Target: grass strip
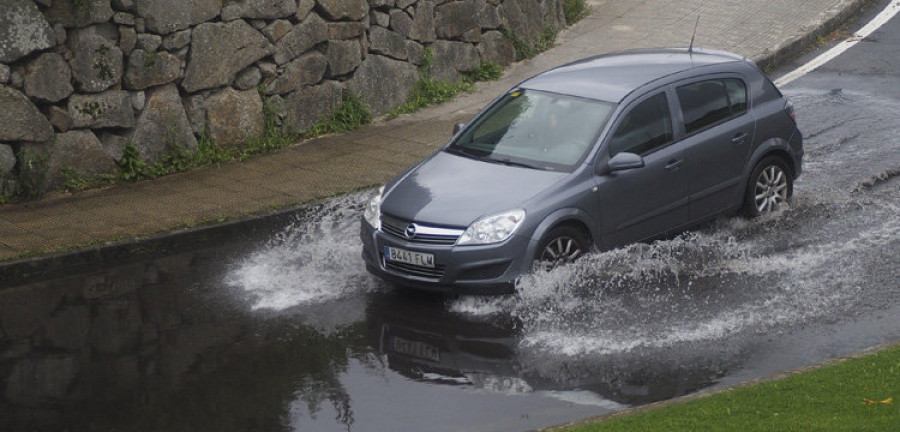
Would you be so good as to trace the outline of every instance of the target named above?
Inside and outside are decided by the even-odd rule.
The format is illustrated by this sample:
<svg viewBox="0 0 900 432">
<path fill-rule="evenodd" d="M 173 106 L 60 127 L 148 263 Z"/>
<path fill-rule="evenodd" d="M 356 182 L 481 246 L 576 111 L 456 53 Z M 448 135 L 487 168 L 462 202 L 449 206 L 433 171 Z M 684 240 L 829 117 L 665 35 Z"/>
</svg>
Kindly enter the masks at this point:
<svg viewBox="0 0 900 432">
<path fill-rule="evenodd" d="M 572 432 L 611 431 L 891 431 L 900 430 L 900 346 L 873 354 L 791 376 L 784 379 L 741 388 L 694 400 L 636 414 L 617 416 L 588 425 L 565 430 Z"/>
</svg>

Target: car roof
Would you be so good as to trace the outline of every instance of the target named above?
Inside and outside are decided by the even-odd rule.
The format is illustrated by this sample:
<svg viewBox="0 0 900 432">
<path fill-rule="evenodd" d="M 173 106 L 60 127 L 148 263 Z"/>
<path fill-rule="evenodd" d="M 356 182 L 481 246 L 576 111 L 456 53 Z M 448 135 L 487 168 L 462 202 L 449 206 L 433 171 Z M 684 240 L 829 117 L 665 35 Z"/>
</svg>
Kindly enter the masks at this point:
<svg viewBox="0 0 900 432">
<path fill-rule="evenodd" d="M 639 87 L 667 76 L 681 72 L 717 64 L 742 61 L 744 57 L 721 51 L 705 50 L 694 48 L 691 52 L 686 48 L 667 48 L 669 49 L 634 50 L 602 55 L 584 59 L 555 68 L 530 78 L 518 86 L 522 88 L 551 92 L 618 103 Z"/>
</svg>

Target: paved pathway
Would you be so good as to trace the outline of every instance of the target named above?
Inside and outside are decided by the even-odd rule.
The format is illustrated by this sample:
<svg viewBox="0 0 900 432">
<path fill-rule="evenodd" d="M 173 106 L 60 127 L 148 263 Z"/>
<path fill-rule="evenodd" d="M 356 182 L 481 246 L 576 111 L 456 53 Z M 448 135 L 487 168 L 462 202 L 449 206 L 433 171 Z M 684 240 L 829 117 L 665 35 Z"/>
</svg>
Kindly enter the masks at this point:
<svg viewBox="0 0 900 432">
<path fill-rule="evenodd" d="M 9 263 L 21 256 L 50 253 L 111 242 L 132 241 L 154 234 L 213 223 L 223 219 L 250 218 L 339 193 L 379 184 L 436 150 L 451 134 L 453 124 L 467 120 L 495 96 L 516 83 L 543 70 L 592 55 L 638 47 L 688 46 L 698 13 L 700 17 L 695 46 L 728 50 L 759 61 L 789 51 L 829 30 L 833 23 L 859 8 L 863 0 L 593 0 L 591 15 L 559 35 L 556 47 L 535 58 L 510 66 L 500 81 L 479 84 L 474 91 L 451 102 L 390 121 L 373 124 L 355 132 L 301 142 L 270 155 L 258 156 L 242 162 L 200 169 L 155 180 L 68 195 L 50 197 L 25 204 L 0 205 L 0 264 Z"/>
</svg>

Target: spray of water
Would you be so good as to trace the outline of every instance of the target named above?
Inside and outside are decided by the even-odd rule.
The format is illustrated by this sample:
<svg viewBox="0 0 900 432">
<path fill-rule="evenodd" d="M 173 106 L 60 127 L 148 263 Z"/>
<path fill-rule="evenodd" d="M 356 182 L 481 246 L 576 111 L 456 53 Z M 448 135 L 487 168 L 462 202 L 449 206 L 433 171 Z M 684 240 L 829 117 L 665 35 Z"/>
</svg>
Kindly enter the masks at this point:
<svg viewBox="0 0 900 432">
<path fill-rule="evenodd" d="M 360 254 L 361 248 L 358 237 L 360 218 L 363 206 L 373 192 L 367 191 L 330 200 L 309 209 L 257 251 L 242 260 L 228 278 L 229 284 L 243 289 L 255 297 L 255 308 L 281 310 L 297 306 L 323 303 L 378 289 L 378 282 L 367 274 Z"/>
<path fill-rule="evenodd" d="M 561 355 L 567 358 L 619 355 L 637 352 L 671 355 L 670 349 L 709 344 L 731 338 L 767 334 L 818 319 L 827 319 L 849 309 L 861 292 L 866 275 L 865 254 L 889 246 L 900 237 L 900 222 L 895 201 L 880 199 L 861 200 L 872 215 L 848 233 L 836 228 L 852 206 L 824 207 L 812 212 L 805 208 L 789 208 L 772 215 L 752 221 L 736 218 L 725 219 L 704 229 L 648 245 L 637 244 L 607 252 L 592 254 L 569 266 L 524 277 L 515 295 L 501 298 L 465 298 L 449 301 L 449 310 L 475 318 L 501 314 L 513 315 L 521 324 L 520 356 L 547 359 Z M 784 232 L 796 223 L 802 226 L 786 237 Z"/>
</svg>

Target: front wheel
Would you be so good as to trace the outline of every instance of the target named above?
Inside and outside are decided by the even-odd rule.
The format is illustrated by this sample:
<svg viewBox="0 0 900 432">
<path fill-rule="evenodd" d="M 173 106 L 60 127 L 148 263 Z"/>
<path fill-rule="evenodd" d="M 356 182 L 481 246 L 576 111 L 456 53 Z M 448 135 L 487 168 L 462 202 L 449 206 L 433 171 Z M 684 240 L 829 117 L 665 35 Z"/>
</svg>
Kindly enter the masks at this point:
<svg viewBox="0 0 900 432">
<path fill-rule="evenodd" d="M 534 269 L 548 271 L 560 265 L 568 263 L 573 261 L 588 251 L 589 245 L 587 238 L 581 230 L 570 226 L 561 226 L 553 229 L 544 236 L 537 249 L 534 264 Z"/>
<path fill-rule="evenodd" d="M 750 177 L 745 194 L 744 207 L 744 213 L 751 218 L 774 211 L 789 199 L 793 192 L 793 181 L 786 163 L 780 158 L 773 155 L 760 161 L 754 169 Z"/>
</svg>

